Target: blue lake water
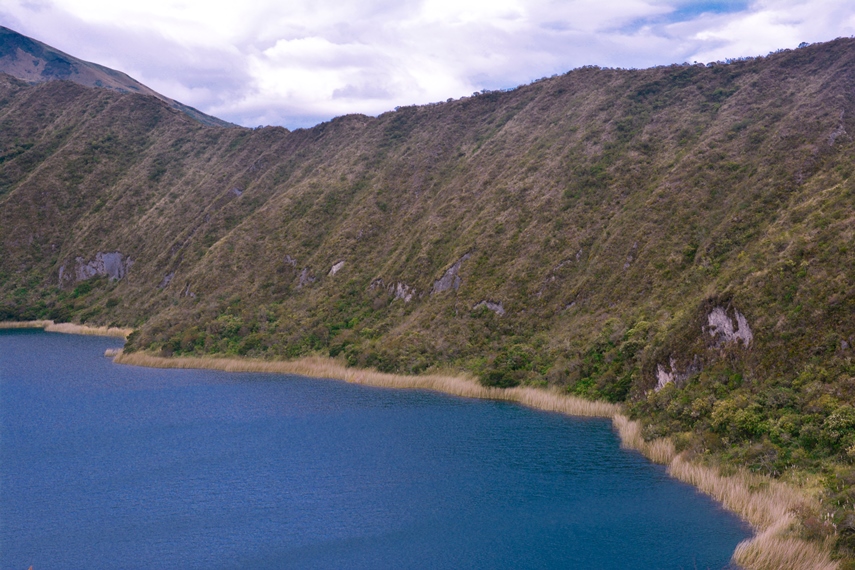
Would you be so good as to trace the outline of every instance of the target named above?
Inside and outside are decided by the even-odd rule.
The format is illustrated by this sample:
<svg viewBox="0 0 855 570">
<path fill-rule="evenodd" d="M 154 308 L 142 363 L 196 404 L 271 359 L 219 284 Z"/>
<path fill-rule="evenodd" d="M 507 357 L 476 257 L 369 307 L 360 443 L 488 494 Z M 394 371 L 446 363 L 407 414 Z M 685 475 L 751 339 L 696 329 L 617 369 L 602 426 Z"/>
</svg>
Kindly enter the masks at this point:
<svg viewBox="0 0 855 570">
<path fill-rule="evenodd" d="M 749 527 L 692 488 L 667 477 L 664 468 L 620 447 L 618 439 L 607 420 L 569 418 L 508 403 L 462 399 L 429 392 L 378 389 L 294 376 L 149 369 L 116 365 L 102 355 L 106 348 L 121 346 L 121 340 L 39 332 L 0 332 L 0 569 L 238 568 L 439 568 L 720 569 L 726 567 L 736 543 L 750 535 Z"/>
</svg>

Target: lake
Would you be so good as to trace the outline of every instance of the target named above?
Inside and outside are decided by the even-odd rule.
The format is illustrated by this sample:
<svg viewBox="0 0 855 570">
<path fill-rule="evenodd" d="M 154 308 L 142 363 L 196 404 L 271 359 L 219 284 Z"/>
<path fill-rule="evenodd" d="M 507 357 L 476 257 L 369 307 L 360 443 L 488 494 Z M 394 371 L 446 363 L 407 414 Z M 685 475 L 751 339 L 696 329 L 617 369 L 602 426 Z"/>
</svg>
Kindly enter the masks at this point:
<svg viewBox="0 0 855 570">
<path fill-rule="evenodd" d="M 0 565 L 3 569 L 236 568 L 435 568 L 724 569 L 737 543 L 750 535 L 750 527 L 693 488 L 668 477 L 663 466 L 652 464 L 636 452 L 622 450 L 609 420 L 576 418 L 528 409 L 513 403 L 464 399 L 426 391 L 382 389 L 287 375 L 150 369 L 117 365 L 102 356 L 105 349 L 122 345 L 119 339 L 27 331 L 0 331 Z"/>
</svg>

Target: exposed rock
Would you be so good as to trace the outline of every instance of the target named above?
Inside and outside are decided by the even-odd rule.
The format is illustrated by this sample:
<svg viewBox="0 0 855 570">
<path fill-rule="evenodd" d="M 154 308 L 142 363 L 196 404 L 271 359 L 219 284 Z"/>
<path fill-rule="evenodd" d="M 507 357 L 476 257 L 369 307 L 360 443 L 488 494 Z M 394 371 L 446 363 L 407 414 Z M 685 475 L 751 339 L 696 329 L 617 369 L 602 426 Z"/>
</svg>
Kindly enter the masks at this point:
<svg viewBox="0 0 855 570">
<path fill-rule="evenodd" d="M 658 391 L 665 387 L 669 383 L 674 382 L 675 374 L 673 371 L 676 363 L 673 358 L 670 361 L 670 365 L 671 371 L 667 371 L 662 364 L 658 364 L 656 373 L 657 383 L 655 390 Z"/>
<path fill-rule="evenodd" d="M 486 307 L 495 313 L 499 316 L 503 316 L 506 312 L 501 303 L 496 303 L 486 300 L 482 300 L 473 307 L 473 310 L 476 310 L 482 307 Z"/>
<path fill-rule="evenodd" d="M 299 277 L 298 289 L 304 286 L 315 282 L 316 278 L 311 274 L 309 268 L 307 267 L 302 270 L 302 271 Z"/>
<path fill-rule="evenodd" d="M 331 268 L 328 274 L 329 276 L 333 276 L 344 267 L 345 263 L 345 261 L 337 261 Z"/>
<path fill-rule="evenodd" d="M 399 282 L 395 285 L 394 292 L 395 299 L 400 299 L 407 303 L 411 301 L 415 293 L 415 289 L 401 282 Z"/>
<path fill-rule="evenodd" d="M 175 276 L 175 272 L 173 271 L 166 275 L 158 286 L 158 288 L 162 289 L 167 287 L 174 277 Z"/>
<path fill-rule="evenodd" d="M 668 369 L 662 364 L 658 364 L 656 374 L 657 380 L 657 384 L 655 388 L 657 392 L 663 388 L 669 383 L 673 383 L 678 387 L 682 385 L 687 379 L 701 371 L 702 367 L 699 359 L 696 355 L 692 361 L 682 372 L 678 370 L 677 364 L 674 358 L 670 358 Z"/>
<path fill-rule="evenodd" d="M 112 252 L 106 253 L 98 252 L 93 260 L 87 261 L 81 257 L 75 257 L 73 272 L 67 272 L 65 265 L 61 266 L 59 272 L 60 285 L 65 281 L 72 280 L 76 282 L 87 280 L 96 276 L 106 276 L 111 280 L 120 280 L 126 276 L 133 261 L 119 252 Z"/>
<path fill-rule="evenodd" d="M 410 302 L 413 299 L 417 292 L 414 288 L 402 282 L 398 282 L 387 286 L 382 278 L 375 278 L 369 286 L 369 290 L 384 289 L 391 295 L 393 295 L 395 300 L 402 300 L 406 303 Z"/>
<path fill-rule="evenodd" d="M 713 337 L 716 347 L 740 341 L 745 348 L 749 347 L 753 339 L 753 334 L 745 316 L 738 311 L 733 310 L 733 319 L 728 314 L 728 310 L 721 306 L 716 306 L 707 316 L 708 326 L 703 329 Z M 671 382 L 679 386 L 693 375 L 699 372 L 703 368 L 697 354 L 692 361 L 684 370 L 680 371 L 674 358 L 669 358 L 669 365 L 657 364 L 656 373 L 657 383 L 654 390 L 658 391 Z"/>
<path fill-rule="evenodd" d="M 717 347 L 723 344 L 735 342 L 740 340 L 746 348 L 749 347 L 753 339 L 753 334 L 744 315 L 735 310 L 736 326 L 723 307 L 714 307 L 707 317 L 709 329 L 707 329 L 710 335 L 717 339 Z"/>
<path fill-rule="evenodd" d="M 638 245 L 638 242 L 635 242 L 632 247 L 631 251 L 627 256 L 626 260 L 623 266 L 624 270 L 628 269 L 632 263 L 634 261 Z"/>
<path fill-rule="evenodd" d="M 242 195 L 243 191 L 236 187 L 234 188 L 233 188 L 229 191 L 232 195 L 236 197 L 240 197 Z"/>
<path fill-rule="evenodd" d="M 463 256 L 450 267 L 439 280 L 435 281 L 432 289 L 431 294 L 447 291 L 451 289 L 457 291 L 461 285 L 462 281 L 458 273 L 463 262 L 469 259 L 470 255 L 468 253 Z"/>
<path fill-rule="evenodd" d="M 195 293 L 190 290 L 190 283 L 188 282 L 182 294 L 183 297 L 187 297 L 194 298 L 196 297 Z"/>
<path fill-rule="evenodd" d="M 286 255 L 284 259 L 284 263 L 293 267 L 295 267 L 297 263 L 296 259 L 292 258 L 290 255 Z"/>
</svg>

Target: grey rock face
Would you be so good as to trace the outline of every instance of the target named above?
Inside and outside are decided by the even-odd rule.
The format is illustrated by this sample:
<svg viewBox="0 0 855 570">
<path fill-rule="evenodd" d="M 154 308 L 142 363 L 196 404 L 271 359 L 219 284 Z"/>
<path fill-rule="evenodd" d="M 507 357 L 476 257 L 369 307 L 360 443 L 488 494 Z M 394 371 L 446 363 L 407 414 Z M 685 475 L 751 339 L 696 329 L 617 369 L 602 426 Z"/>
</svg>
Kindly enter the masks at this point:
<svg viewBox="0 0 855 570">
<path fill-rule="evenodd" d="M 415 293 L 416 290 L 404 283 L 398 282 L 395 286 L 394 292 L 395 300 L 399 299 L 407 303 L 411 301 Z"/>
<path fill-rule="evenodd" d="M 387 286 L 382 278 L 377 278 L 372 281 L 369 287 L 370 290 L 381 289 L 385 290 L 397 300 L 402 300 L 406 303 L 411 302 L 417 292 L 414 288 L 402 282 L 392 283 Z"/>
<path fill-rule="evenodd" d="M 163 279 L 159 285 L 158 288 L 162 289 L 167 287 L 174 277 L 175 276 L 175 272 L 173 271 L 166 275 L 165 275 Z"/>
<path fill-rule="evenodd" d="M 717 339 L 718 345 L 741 341 L 746 348 L 749 347 L 753 339 L 753 334 L 745 317 L 739 311 L 735 311 L 736 326 L 723 307 L 715 307 L 710 313 L 707 318 L 708 322 L 708 331 L 711 336 Z"/>
<path fill-rule="evenodd" d="M 482 307 L 486 307 L 495 313 L 499 316 L 503 316 L 506 312 L 501 303 L 497 303 L 486 300 L 482 300 L 473 307 L 473 310 L 476 310 Z"/>
<path fill-rule="evenodd" d="M 305 267 L 302 271 L 299 277 L 298 288 L 301 288 L 316 281 L 316 279 L 311 273 L 308 267 Z"/>
<path fill-rule="evenodd" d="M 337 273 L 344 267 L 345 263 L 345 261 L 337 261 L 331 268 L 328 274 L 329 276 L 333 276 Z"/>
<path fill-rule="evenodd" d="M 93 260 L 88 261 L 81 257 L 76 257 L 73 266 L 73 271 L 67 271 L 65 265 L 59 268 L 59 284 L 71 280 L 75 282 L 88 280 L 96 276 L 106 276 L 111 280 L 121 280 L 127 275 L 133 261 L 117 251 L 108 253 L 98 252 Z"/>
<path fill-rule="evenodd" d="M 688 364 L 684 370 L 680 371 L 674 358 L 669 358 L 669 365 L 667 369 L 663 364 L 658 364 L 656 374 L 657 380 L 657 384 L 654 389 L 658 392 L 668 384 L 673 383 L 678 386 L 682 385 L 687 379 L 701 371 L 702 367 L 699 359 L 696 355 L 692 361 Z"/>
<path fill-rule="evenodd" d="M 462 280 L 458 274 L 458 273 L 463 262 L 470 258 L 470 254 L 466 254 L 453 264 L 444 274 L 439 280 L 435 281 L 432 289 L 431 294 L 447 291 L 452 289 L 456 291 L 460 287 Z"/>
</svg>

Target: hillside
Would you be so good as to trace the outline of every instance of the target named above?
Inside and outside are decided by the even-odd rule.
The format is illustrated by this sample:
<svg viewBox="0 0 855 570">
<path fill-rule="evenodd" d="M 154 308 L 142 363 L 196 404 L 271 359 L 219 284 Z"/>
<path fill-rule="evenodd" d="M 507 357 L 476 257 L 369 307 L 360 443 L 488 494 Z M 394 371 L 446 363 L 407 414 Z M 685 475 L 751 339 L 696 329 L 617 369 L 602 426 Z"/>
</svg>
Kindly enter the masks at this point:
<svg viewBox="0 0 855 570">
<path fill-rule="evenodd" d="M 118 91 L 144 94 L 156 97 L 205 125 L 212 126 L 236 126 L 225 121 L 205 114 L 192 107 L 166 97 L 121 72 L 96 64 L 81 60 L 0 25 L 0 72 L 6 73 L 29 83 L 37 83 L 56 80 L 66 80 L 90 87 L 96 87 Z"/>
<path fill-rule="evenodd" d="M 825 484 L 827 513 L 804 513 L 805 537 L 833 536 L 841 556 L 855 551 L 855 366 L 852 361 L 855 338 L 855 139 L 855 40 L 843 39 L 729 64 L 660 67 L 646 70 L 583 68 L 506 92 L 491 92 L 431 106 L 403 107 L 375 118 L 352 115 L 300 131 L 204 127 L 156 97 L 84 87 L 64 80 L 31 85 L 4 74 L 0 86 L 0 319 L 51 319 L 136 327 L 128 347 L 172 354 L 226 354 L 277 358 L 326 353 L 357 366 L 412 373 L 443 367 L 468 370 L 491 385 L 554 385 L 586 397 L 625 402 L 648 426 L 647 436 L 667 434 L 699 458 L 742 465 L 779 478 L 807 472 Z"/>
</svg>

